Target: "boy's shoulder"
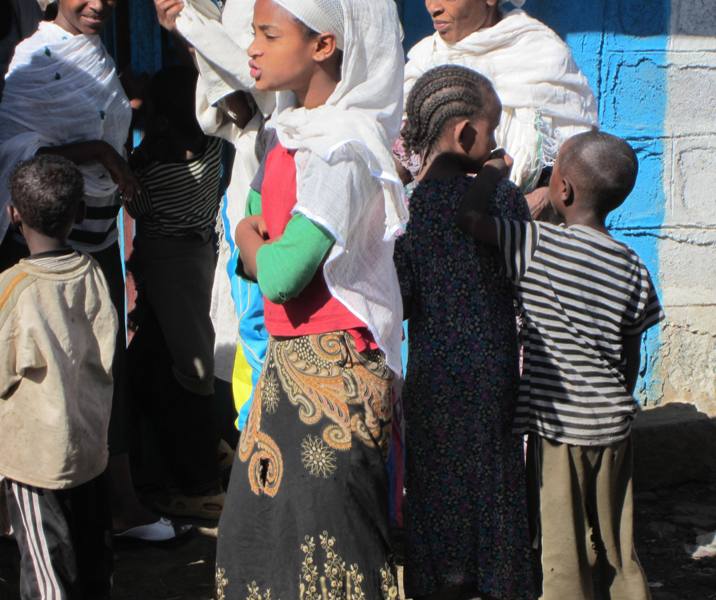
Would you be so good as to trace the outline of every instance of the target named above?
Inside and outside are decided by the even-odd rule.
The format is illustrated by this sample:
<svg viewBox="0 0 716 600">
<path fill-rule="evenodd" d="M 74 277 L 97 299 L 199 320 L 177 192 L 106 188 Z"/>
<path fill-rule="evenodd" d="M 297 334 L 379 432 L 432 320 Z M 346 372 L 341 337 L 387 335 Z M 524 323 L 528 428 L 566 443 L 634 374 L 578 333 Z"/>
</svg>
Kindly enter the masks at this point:
<svg viewBox="0 0 716 600">
<path fill-rule="evenodd" d="M 634 257 L 638 258 L 633 250 L 627 245 L 608 234 L 597 230 L 592 227 L 584 225 L 575 225 L 567 226 L 564 224 L 554 224 L 546 222 L 534 222 L 543 237 L 546 234 L 556 240 L 568 240 L 575 245 L 589 247 L 602 250 L 616 255 L 620 255 L 631 258 Z"/>
<path fill-rule="evenodd" d="M 19 299 L 25 290 L 32 286 L 36 278 L 23 267 L 22 262 L 0 273 L 0 329 L 4 326 L 9 315 L 14 311 L 18 304 Z"/>
<path fill-rule="evenodd" d="M 24 264 L 21 262 L 0 273 L 0 310 L 8 302 L 11 297 L 20 293 L 30 285 L 35 279 L 34 275 L 26 269 Z"/>
<path fill-rule="evenodd" d="M 47 280 L 59 283 L 64 281 L 86 276 L 96 272 L 101 272 L 101 268 L 96 260 L 88 254 L 76 251 L 70 254 L 57 257 L 53 256 L 40 258 L 25 258 L 15 265 L 0 273 L 0 308 L 2 308 L 3 300 L 19 294 L 25 289 L 40 280 Z"/>
<path fill-rule="evenodd" d="M 601 264 L 605 266 L 612 275 L 618 277 L 619 272 L 628 272 L 638 277 L 648 274 L 648 269 L 635 250 L 625 243 L 607 234 L 588 226 L 578 225 L 569 226 L 546 223 L 536 223 L 539 232 L 540 244 L 551 244 L 554 250 L 559 252 L 563 260 L 589 260 L 591 265 L 597 267 Z"/>
</svg>

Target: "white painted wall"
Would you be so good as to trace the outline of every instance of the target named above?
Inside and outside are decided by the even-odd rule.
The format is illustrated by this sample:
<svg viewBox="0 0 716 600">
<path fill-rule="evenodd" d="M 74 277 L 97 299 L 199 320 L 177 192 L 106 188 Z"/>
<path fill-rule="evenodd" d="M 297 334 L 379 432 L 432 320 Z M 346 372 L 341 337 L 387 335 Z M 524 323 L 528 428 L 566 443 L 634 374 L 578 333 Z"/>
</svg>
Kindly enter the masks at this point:
<svg viewBox="0 0 716 600">
<path fill-rule="evenodd" d="M 664 186 L 667 202 L 659 250 L 661 283 L 664 303 L 668 318 L 662 332 L 659 367 L 662 382 L 661 401 L 692 402 L 701 410 L 716 417 L 716 0 L 672 0 L 671 29 L 668 51 L 667 79 L 668 97 L 665 121 L 664 162 Z"/>
</svg>

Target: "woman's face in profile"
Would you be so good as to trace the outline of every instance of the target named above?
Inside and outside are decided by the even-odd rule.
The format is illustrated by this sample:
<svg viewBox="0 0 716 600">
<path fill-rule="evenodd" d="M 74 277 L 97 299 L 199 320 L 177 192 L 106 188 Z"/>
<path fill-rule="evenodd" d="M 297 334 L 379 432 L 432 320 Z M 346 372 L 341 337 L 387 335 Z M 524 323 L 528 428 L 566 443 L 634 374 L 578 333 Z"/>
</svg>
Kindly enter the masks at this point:
<svg viewBox="0 0 716 600">
<path fill-rule="evenodd" d="M 458 42 L 475 31 L 494 25 L 498 17 L 497 0 L 425 0 L 426 7 L 433 21 L 434 28 L 445 42 L 452 44 Z"/>
<path fill-rule="evenodd" d="M 54 23 L 71 33 L 89 35 L 100 34 L 117 0 L 59 0 L 58 13 Z"/>
</svg>

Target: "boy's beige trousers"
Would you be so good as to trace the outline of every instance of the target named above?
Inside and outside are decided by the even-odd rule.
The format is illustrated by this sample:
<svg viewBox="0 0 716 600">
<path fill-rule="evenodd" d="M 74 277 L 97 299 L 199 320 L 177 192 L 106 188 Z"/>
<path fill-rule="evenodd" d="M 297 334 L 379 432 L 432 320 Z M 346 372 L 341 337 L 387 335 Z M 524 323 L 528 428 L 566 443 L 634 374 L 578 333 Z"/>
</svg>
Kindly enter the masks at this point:
<svg viewBox="0 0 716 600">
<path fill-rule="evenodd" d="M 635 550 L 633 538 L 632 447 L 631 438 L 607 447 L 583 447 L 556 443 L 531 433 L 528 444 L 528 472 L 530 499 L 530 516 L 535 525 L 535 539 L 541 546 L 541 559 L 543 574 L 543 592 L 540 600 L 651 600 L 648 584 Z"/>
</svg>

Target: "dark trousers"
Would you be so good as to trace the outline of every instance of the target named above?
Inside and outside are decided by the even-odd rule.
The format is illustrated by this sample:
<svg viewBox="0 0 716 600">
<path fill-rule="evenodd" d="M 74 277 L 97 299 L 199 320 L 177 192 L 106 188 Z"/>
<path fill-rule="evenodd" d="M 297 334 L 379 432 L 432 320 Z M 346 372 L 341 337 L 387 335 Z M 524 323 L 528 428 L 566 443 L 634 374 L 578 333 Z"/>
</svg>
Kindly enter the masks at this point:
<svg viewBox="0 0 716 600">
<path fill-rule="evenodd" d="M 75 488 L 64 490 L 50 490 L 33 487 L 9 480 L 4 481 L 8 512 L 15 539 L 19 547 L 21 560 L 20 587 L 22 600 L 46 599 L 51 600 L 96 600 L 110 598 L 112 569 L 111 522 L 106 485 L 103 475 Z"/>
<path fill-rule="evenodd" d="M 129 417 L 126 406 L 126 376 L 125 285 L 120 248 L 118 243 L 114 243 L 109 248 L 90 254 L 98 262 L 107 282 L 112 302 L 117 312 L 119 323 L 116 340 L 116 346 L 112 366 L 114 386 L 112 404 L 112 410 L 109 428 L 109 450 L 112 457 L 129 452 Z"/>
<path fill-rule="evenodd" d="M 140 439 L 132 453 L 134 459 L 138 460 L 140 469 L 144 470 L 155 461 L 149 454 L 156 453 L 168 479 L 165 483 L 178 487 L 183 493 L 192 494 L 204 492 L 217 485 L 219 478 L 217 455 L 219 435 L 215 419 L 214 394 L 202 395 L 191 392 L 181 385 L 175 376 L 172 358 L 158 320 L 151 309 L 144 309 L 136 331 L 128 350 L 128 371 L 132 410 L 148 427 L 152 443 L 145 439 Z"/>
</svg>

